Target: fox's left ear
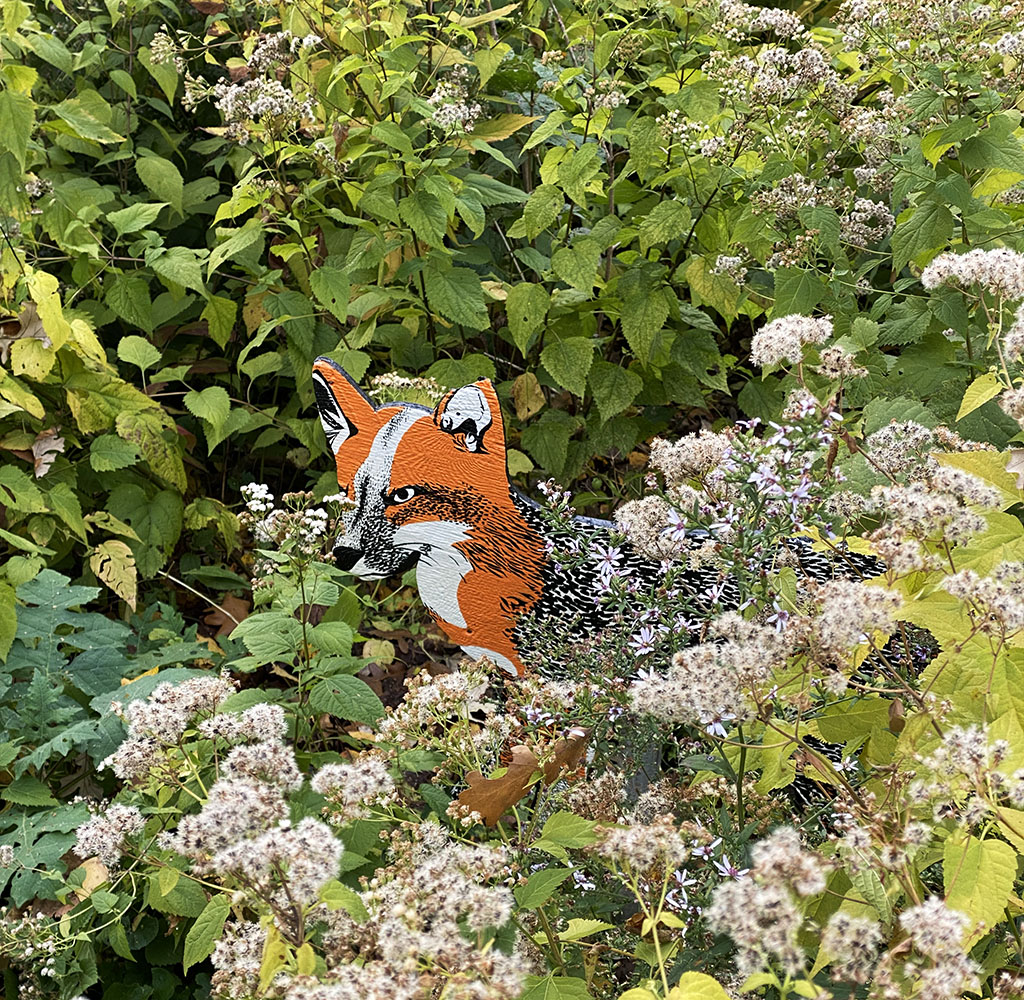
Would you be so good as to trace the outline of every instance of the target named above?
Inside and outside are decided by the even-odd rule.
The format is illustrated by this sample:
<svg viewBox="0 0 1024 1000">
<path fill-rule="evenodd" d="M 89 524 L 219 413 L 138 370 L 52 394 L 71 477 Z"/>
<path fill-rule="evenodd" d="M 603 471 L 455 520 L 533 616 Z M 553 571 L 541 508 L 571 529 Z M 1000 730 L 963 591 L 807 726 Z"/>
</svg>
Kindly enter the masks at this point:
<svg viewBox="0 0 1024 1000">
<path fill-rule="evenodd" d="M 504 453 L 504 432 L 500 406 L 495 389 L 489 379 L 482 379 L 474 383 L 451 391 L 439 401 L 434 413 L 434 422 L 444 432 L 452 435 L 458 445 L 468 451 L 478 453 Z"/>
</svg>

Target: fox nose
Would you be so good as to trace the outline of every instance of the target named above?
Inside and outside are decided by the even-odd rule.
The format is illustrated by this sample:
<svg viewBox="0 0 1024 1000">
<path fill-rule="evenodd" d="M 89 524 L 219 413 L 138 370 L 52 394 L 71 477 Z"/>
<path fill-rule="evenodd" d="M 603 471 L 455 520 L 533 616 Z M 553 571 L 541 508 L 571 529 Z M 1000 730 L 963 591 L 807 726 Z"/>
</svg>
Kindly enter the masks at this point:
<svg viewBox="0 0 1024 1000">
<path fill-rule="evenodd" d="M 350 570 L 359 560 L 363 554 L 361 550 L 342 546 L 338 546 L 334 550 L 335 563 L 338 568 L 345 571 Z"/>
</svg>

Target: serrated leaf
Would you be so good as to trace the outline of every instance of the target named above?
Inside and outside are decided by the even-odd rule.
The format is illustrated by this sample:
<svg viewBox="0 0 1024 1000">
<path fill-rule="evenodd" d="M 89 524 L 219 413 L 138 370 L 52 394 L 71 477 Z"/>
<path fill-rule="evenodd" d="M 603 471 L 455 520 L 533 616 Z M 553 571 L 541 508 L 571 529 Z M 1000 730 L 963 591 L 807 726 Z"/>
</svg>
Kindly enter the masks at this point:
<svg viewBox="0 0 1024 1000">
<path fill-rule="evenodd" d="M 593 362 L 594 342 L 587 337 L 570 337 L 547 344 L 541 352 L 541 362 L 559 386 L 567 389 L 575 395 L 581 397 L 585 394 L 588 373 Z"/>
<path fill-rule="evenodd" d="M 165 417 L 162 412 L 144 411 L 125 411 L 116 417 L 115 428 L 118 435 L 126 441 L 137 445 L 153 472 L 170 485 L 182 492 L 187 488 L 187 482 L 180 447 L 176 437 L 173 443 L 164 437 L 164 432 L 168 429 Z"/>
<path fill-rule="evenodd" d="M 137 203 L 123 209 L 108 213 L 106 217 L 108 222 L 114 227 L 119 236 L 140 231 L 153 223 L 159 215 L 160 211 L 169 203 L 165 201 L 154 203 Z"/>
<path fill-rule="evenodd" d="M 302 640 L 302 626 L 296 619 L 284 612 L 274 611 L 251 615 L 234 628 L 232 638 L 242 640 L 249 652 L 263 663 L 268 663 L 280 658 L 289 661 L 293 659 Z"/>
<path fill-rule="evenodd" d="M 1012 172 L 1019 175 L 1024 175 L 1024 148 L 1019 140 L 1013 133 L 1016 126 L 1015 119 L 1008 114 L 1004 113 L 991 117 L 988 127 L 975 136 L 964 141 L 960 148 L 959 158 L 961 163 L 969 169 L 985 170 L 994 168 Z"/>
<path fill-rule="evenodd" d="M 102 143 L 124 142 L 124 137 L 115 132 L 97 118 L 85 105 L 81 99 L 73 98 L 52 106 L 51 110 L 68 125 L 79 138 Z"/>
<path fill-rule="evenodd" d="M 152 309 L 148 282 L 137 276 L 120 274 L 107 287 L 104 297 L 105 304 L 130 326 L 138 327 L 150 334 L 153 329 Z"/>
<path fill-rule="evenodd" d="M 688 206 L 678 200 L 670 199 L 661 202 L 644 218 L 639 227 L 639 235 L 641 252 L 646 253 L 655 244 L 663 244 L 680 237 L 688 231 L 691 223 L 691 215 Z"/>
<path fill-rule="evenodd" d="M 207 265 L 207 274 L 211 276 L 221 264 L 240 256 L 257 244 L 263 245 L 265 234 L 263 228 L 258 225 L 250 225 L 239 230 L 229 231 L 225 238 L 224 232 L 220 231 L 220 242 L 211 250 Z"/>
<path fill-rule="evenodd" d="M 134 610 L 136 606 L 137 590 L 137 573 L 135 561 L 132 551 L 125 542 L 115 539 L 110 539 L 97 546 L 90 555 L 90 568 L 97 578 L 107 586 Z"/>
<path fill-rule="evenodd" d="M 310 631 L 309 638 L 310 643 L 323 654 L 347 656 L 351 654 L 354 635 L 352 627 L 344 622 L 321 622 Z"/>
<path fill-rule="evenodd" d="M 688 971 L 683 973 L 676 985 L 671 988 L 665 1000 L 730 1000 L 730 995 L 720 983 L 711 976 L 695 971 Z M 815 987 L 815 996 L 819 993 Z"/>
<path fill-rule="evenodd" d="M 118 344 L 117 353 L 119 359 L 136 366 L 144 371 L 155 366 L 161 359 L 161 353 L 156 347 L 144 338 L 137 335 L 129 335 L 121 339 Z"/>
<path fill-rule="evenodd" d="M 24 170 L 26 162 L 27 149 L 34 126 L 35 116 L 35 106 L 30 96 L 7 87 L 0 92 L 0 150 L 7 150 L 13 154 L 20 168 Z"/>
<path fill-rule="evenodd" d="M 512 340 L 521 353 L 525 358 L 535 334 L 543 328 L 550 302 L 549 294 L 542 285 L 529 283 L 520 283 L 509 289 L 505 304 L 506 315 Z"/>
<path fill-rule="evenodd" d="M 994 373 L 986 372 L 974 379 L 965 391 L 956 419 L 958 421 L 980 407 L 1000 393 L 1004 387 Z"/>
<path fill-rule="evenodd" d="M 528 910 L 541 906 L 552 896 L 555 891 L 571 874 L 571 869 L 565 868 L 553 868 L 535 872 L 530 876 L 525 885 L 517 887 L 514 891 L 516 902 L 521 909 Z"/>
<path fill-rule="evenodd" d="M 366 923 L 369 919 L 369 914 L 362 899 L 357 892 L 336 880 L 331 880 L 320 889 L 320 900 L 331 910 L 342 909 L 358 923 Z"/>
<path fill-rule="evenodd" d="M 593 365 L 589 374 L 589 383 L 602 420 L 606 421 L 620 413 L 630 405 L 643 387 L 643 379 L 636 373 L 620 365 L 598 360 Z"/>
<path fill-rule="evenodd" d="M 592 996 L 588 990 L 585 980 L 573 977 L 560 976 L 550 973 L 544 976 L 528 975 L 524 981 L 525 991 L 519 1000 L 592 1000 Z"/>
<path fill-rule="evenodd" d="M 238 310 L 237 303 L 232 299 L 222 296 L 210 296 L 201 314 L 201 318 L 207 321 L 210 336 L 218 346 L 223 349 L 230 338 Z"/>
<path fill-rule="evenodd" d="M 490 325 L 480 278 L 473 270 L 463 267 L 446 267 L 431 258 L 424 272 L 428 303 L 432 309 L 445 318 L 474 330 L 483 331 Z"/>
<path fill-rule="evenodd" d="M 213 951 L 222 933 L 225 922 L 230 912 L 230 896 L 222 893 L 212 897 L 187 933 L 184 944 L 183 971 L 187 973 L 190 968 L 207 958 Z"/>
<path fill-rule="evenodd" d="M 179 214 L 183 214 L 182 206 L 184 185 L 183 178 L 175 165 L 163 157 L 142 155 L 135 160 L 135 169 L 141 181 L 156 197 L 172 206 Z"/>
<path fill-rule="evenodd" d="M 524 207 L 522 219 L 526 238 L 532 240 L 556 221 L 563 209 L 565 201 L 562 191 L 554 185 L 543 184 L 534 189 Z"/>
<path fill-rule="evenodd" d="M 947 907 L 965 913 L 973 922 L 982 924 L 968 932 L 966 946 L 972 944 L 997 925 L 1003 918 L 1003 912 L 1014 890 L 1017 862 L 1017 854 L 1009 844 L 995 839 L 982 840 L 973 836 L 964 836 L 954 833 L 947 838 L 943 851 L 943 876 Z"/>
<path fill-rule="evenodd" d="M 925 257 L 938 251 L 945 247 L 953 231 L 953 216 L 945 204 L 931 200 L 927 200 L 903 213 L 892 234 L 891 241 L 894 271 L 898 273 L 910 262 L 922 262 Z"/>
<path fill-rule="evenodd" d="M 597 142 L 586 142 L 576 150 L 569 147 L 569 152 L 559 163 L 557 169 L 558 184 L 574 203 L 582 207 L 586 207 L 586 187 L 590 180 L 597 176 L 601 168 Z"/>
<path fill-rule="evenodd" d="M 624 335 L 634 356 L 643 364 L 648 364 L 658 347 L 660 336 L 670 311 L 668 295 L 665 287 L 646 288 L 640 283 L 633 285 L 624 283 L 620 278 L 620 289 L 624 294 L 620 321 Z"/>
<path fill-rule="evenodd" d="M 399 216 L 412 230 L 421 241 L 429 246 L 438 247 L 442 245 L 447 227 L 448 217 L 440 201 L 435 195 L 425 191 L 415 191 L 408 196 L 401 199 L 398 204 Z"/>
<path fill-rule="evenodd" d="M 586 293 L 590 294 L 597 279 L 601 255 L 600 246 L 593 240 L 583 238 L 575 240 L 571 247 L 564 247 L 556 251 L 552 258 L 552 267 L 558 277 L 574 288 Z"/>
<path fill-rule="evenodd" d="M 350 281 L 347 273 L 342 268 L 323 265 L 310 274 L 310 286 L 316 300 L 343 324 L 347 322 L 350 293 Z"/>
<path fill-rule="evenodd" d="M 187 288 L 191 288 L 205 295 L 201 266 L 196 252 L 185 247 L 175 246 L 168 248 L 161 247 L 146 251 L 145 260 L 157 275 L 169 282 Z"/>
<path fill-rule="evenodd" d="M 310 691 L 309 704 L 314 711 L 326 713 L 341 719 L 372 724 L 384 714 L 383 705 L 366 683 L 358 677 L 347 675 L 337 675 L 317 682 Z"/>
<path fill-rule="evenodd" d="M 220 386 L 210 386 L 201 391 L 192 390 L 186 394 L 183 401 L 186 408 L 195 416 L 207 421 L 215 428 L 219 428 L 227 421 L 230 411 L 230 398 L 226 390 Z"/>
<path fill-rule="evenodd" d="M 30 806 L 53 806 L 58 804 L 48 786 L 38 779 L 29 775 L 24 775 L 9 783 L 0 793 L 0 798 L 17 805 Z"/>
</svg>

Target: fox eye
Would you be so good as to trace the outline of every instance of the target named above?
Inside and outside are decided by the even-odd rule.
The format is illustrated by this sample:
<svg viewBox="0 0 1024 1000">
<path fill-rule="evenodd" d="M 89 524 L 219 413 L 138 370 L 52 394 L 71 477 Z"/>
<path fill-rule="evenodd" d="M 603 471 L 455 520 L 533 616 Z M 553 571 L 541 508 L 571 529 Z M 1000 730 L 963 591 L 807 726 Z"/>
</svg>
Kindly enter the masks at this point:
<svg viewBox="0 0 1024 1000">
<path fill-rule="evenodd" d="M 390 505 L 402 504 L 408 502 L 421 492 L 416 486 L 405 486 L 394 490 L 386 496 L 386 502 Z"/>
</svg>

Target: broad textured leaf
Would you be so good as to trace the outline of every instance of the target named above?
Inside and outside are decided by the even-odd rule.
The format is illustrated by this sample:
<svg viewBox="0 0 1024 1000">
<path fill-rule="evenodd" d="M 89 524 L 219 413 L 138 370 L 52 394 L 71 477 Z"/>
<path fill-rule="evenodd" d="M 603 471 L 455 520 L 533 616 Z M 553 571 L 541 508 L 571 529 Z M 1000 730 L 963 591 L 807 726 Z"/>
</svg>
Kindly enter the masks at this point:
<svg viewBox="0 0 1024 1000">
<path fill-rule="evenodd" d="M 204 293 L 206 288 L 203 283 L 201 266 L 196 252 L 184 247 L 177 246 L 168 248 L 159 248 L 146 252 L 145 260 L 157 275 L 169 282 Z"/>
<path fill-rule="evenodd" d="M 557 171 L 558 184 L 573 201 L 582 207 L 586 206 L 586 187 L 590 180 L 597 176 L 601 168 L 597 142 L 587 142 L 578 149 L 572 151 L 559 163 Z"/>
<path fill-rule="evenodd" d="M 182 206 L 184 183 L 180 172 L 174 164 L 160 156 L 139 156 L 135 161 L 135 169 L 146 188 L 158 198 L 172 206 L 177 212 L 182 213 Z"/>
<path fill-rule="evenodd" d="M 137 571 L 134 557 L 130 548 L 124 541 L 111 539 L 101 543 L 91 553 L 89 562 L 90 568 L 97 578 L 105 584 L 134 610 L 136 606 L 137 592 Z"/>
<path fill-rule="evenodd" d="M 656 244 L 663 244 L 680 237 L 688 231 L 691 223 L 691 215 L 688 206 L 678 200 L 670 199 L 661 202 L 644 218 L 639 227 L 640 246 L 643 253 Z"/>
<path fill-rule="evenodd" d="M 192 390 L 184 396 L 184 405 L 193 415 L 207 421 L 215 428 L 222 426 L 228 418 L 231 404 L 227 391 L 222 386 L 210 386 L 201 391 Z"/>
<path fill-rule="evenodd" d="M 400 217 L 421 241 L 429 246 L 438 247 L 442 245 L 448 222 L 447 214 L 436 196 L 426 191 L 415 191 L 410 195 L 401 199 L 398 206 Z"/>
<path fill-rule="evenodd" d="M 13 154 L 20 167 L 24 170 L 28 144 L 33 130 L 35 118 L 35 106 L 29 94 L 19 93 L 8 87 L 0 92 L 0 151 L 7 150 Z"/>
<path fill-rule="evenodd" d="M 210 336 L 218 346 L 223 349 L 230 338 L 238 312 L 238 303 L 230 298 L 215 295 L 209 298 L 201 314 L 201 318 L 207 321 Z"/>
<path fill-rule="evenodd" d="M 152 368 L 161 361 L 161 352 L 154 345 L 144 338 L 137 335 L 129 335 L 120 340 L 117 347 L 118 358 L 143 370 Z"/>
<path fill-rule="evenodd" d="M 529 975 L 524 979 L 525 991 L 519 1000 L 593 1000 L 592 995 L 588 990 L 585 981 L 576 977 L 557 976 L 550 972 L 547 976 Z"/>
<path fill-rule="evenodd" d="M 602 420 L 606 421 L 620 413 L 630 405 L 643 387 L 643 379 L 636 373 L 623 366 L 599 360 L 594 362 L 589 374 L 589 383 Z"/>
<path fill-rule="evenodd" d="M 624 335 L 634 356 L 643 364 L 649 363 L 659 345 L 660 336 L 670 311 L 668 292 L 663 286 L 652 286 L 641 274 L 628 270 L 619 281 L 619 289 L 623 297 L 620 321 Z"/>
<path fill-rule="evenodd" d="M 117 415 L 115 422 L 116 433 L 124 440 L 138 446 L 153 472 L 170 485 L 183 492 L 187 485 L 183 461 L 177 435 L 171 441 L 164 435 L 169 429 L 162 412 L 129 410 Z"/>
<path fill-rule="evenodd" d="M 106 144 L 124 141 L 124 137 L 115 132 L 97 118 L 81 99 L 74 98 L 52 106 L 51 110 L 67 124 L 79 138 Z"/>
<path fill-rule="evenodd" d="M 991 117 L 988 127 L 975 136 L 964 141 L 960 148 L 959 157 L 962 164 L 969 169 L 1000 169 L 1024 176 L 1024 148 L 1019 140 L 1013 133 L 1016 123 L 1013 117 L 1005 113 Z"/>
<path fill-rule="evenodd" d="M 324 885 L 320 891 L 320 898 L 330 910 L 342 909 L 358 923 L 365 923 L 370 919 L 369 914 L 361 897 L 356 891 L 336 880 L 332 880 Z"/>
<path fill-rule="evenodd" d="M 572 873 L 571 869 L 565 868 L 552 868 L 535 872 L 530 876 L 525 885 L 519 887 L 514 890 L 515 899 L 521 909 L 528 910 L 541 906 L 548 901 L 555 891 Z"/>
<path fill-rule="evenodd" d="M 323 622 L 313 627 L 309 635 L 309 642 L 323 654 L 347 656 L 351 654 L 354 635 L 352 627 L 345 622 Z"/>
<path fill-rule="evenodd" d="M 542 285 L 529 283 L 520 283 L 509 289 L 505 304 L 506 313 L 509 328 L 513 341 L 521 354 L 525 357 L 536 333 L 543 328 L 550 303 L 548 292 Z"/>
<path fill-rule="evenodd" d="M 262 248 L 265 238 L 265 233 L 262 227 L 258 225 L 250 225 L 239 230 L 229 232 L 225 239 L 224 231 L 219 232 L 221 241 L 211 250 L 207 265 L 207 274 L 211 275 L 222 263 L 242 256 L 258 244 Z"/>
<path fill-rule="evenodd" d="M 585 394 L 588 373 L 593 362 L 594 342 L 587 337 L 572 337 L 548 343 L 541 353 L 541 362 L 559 386 L 567 389 L 575 395 L 581 397 Z"/>
<path fill-rule="evenodd" d="M 347 322 L 350 293 L 350 281 L 348 275 L 342 268 L 324 265 L 314 270 L 310 276 L 310 287 L 317 302 L 325 308 L 343 324 Z"/>
<path fill-rule="evenodd" d="M 108 286 L 104 298 L 106 305 L 130 326 L 138 327 L 148 333 L 153 332 L 152 304 L 150 299 L 148 282 L 139 277 L 123 274 L 116 277 Z"/>
<path fill-rule="evenodd" d="M 795 314 L 810 315 L 815 306 L 821 301 L 827 290 L 821 278 L 817 273 L 796 267 L 784 267 L 777 270 L 775 274 L 775 300 L 772 310 L 772 318 Z"/>
<path fill-rule="evenodd" d="M 957 422 L 999 394 L 1004 387 L 998 378 L 992 372 L 986 372 L 973 380 L 966 390 L 956 417 Z"/>
<path fill-rule="evenodd" d="M 566 199 L 559 188 L 550 184 L 541 184 L 532 192 L 523 210 L 522 222 L 526 238 L 532 240 L 556 221 L 562 212 Z"/>
<path fill-rule="evenodd" d="M 894 271 L 899 272 L 911 261 L 920 263 L 925 256 L 944 249 L 953 232 L 953 216 L 946 205 L 937 201 L 927 200 L 903 212 L 891 238 Z"/>
<path fill-rule="evenodd" d="M 668 993 L 666 1000 L 730 1000 L 730 995 L 718 981 L 706 974 L 694 971 L 685 971 L 677 983 Z"/>
<path fill-rule="evenodd" d="M 347 675 L 337 675 L 317 682 L 310 691 L 309 704 L 314 711 L 326 713 L 341 719 L 372 724 L 384 714 L 383 706 L 378 698 L 364 681 L 356 677 Z"/>
<path fill-rule="evenodd" d="M 601 257 L 601 247 L 593 240 L 582 238 L 576 240 L 571 247 L 564 247 L 555 252 L 552 258 L 552 267 L 558 277 L 573 287 L 590 295 L 597 278 L 597 272 Z"/>
<path fill-rule="evenodd" d="M 183 960 L 183 971 L 187 972 L 193 966 L 207 958 L 213 951 L 222 933 L 225 922 L 230 912 L 230 896 L 222 893 L 212 897 L 189 930 L 185 938 Z"/>
<path fill-rule="evenodd" d="M 162 209 L 169 203 L 162 201 L 155 203 L 136 203 L 126 208 L 108 213 L 106 217 L 119 235 L 134 233 L 145 228 L 154 222 Z"/>
<path fill-rule="evenodd" d="M 427 296 L 430 307 L 445 318 L 474 330 L 483 331 L 490 325 L 479 275 L 473 270 L 463 267 L 452 267 L 447 269 L 432 261 L 424 271 Z"/>
<path fill-rule="evenodd" d="M 279 658 L 290 662 L 297 655 L 302 639 L 302 627 L 299 621 L 287 613 L 275 611 L 252 615 L 236 626 L 232 634 L 233 639 L 241 639 L 250 653 L 264 663 L 269 663 Z"/>
<path fill-rule="evenodd" d="M 9 783 L 0 793 L 0 798 L 17 805 L 32 806 L 52 806 L 57 804 L 48 786 L 37 778 L 28 775 L 24 775 Z"/>
<path fill-rule="evenodd" d="M 947 907 L 965 913 L 973 923 L 981 922 L 982 927 L 969 932 L 966 943 L 974 943 L 1003 919 L 1003 912 L 1013 894 L 1017 867 L 1017 854 L 1009 844 L 995 839 L 982 840 L 976 837 L 953 833 L 945 842 L 943 853 L 943 876 Z"/>
</svg>

